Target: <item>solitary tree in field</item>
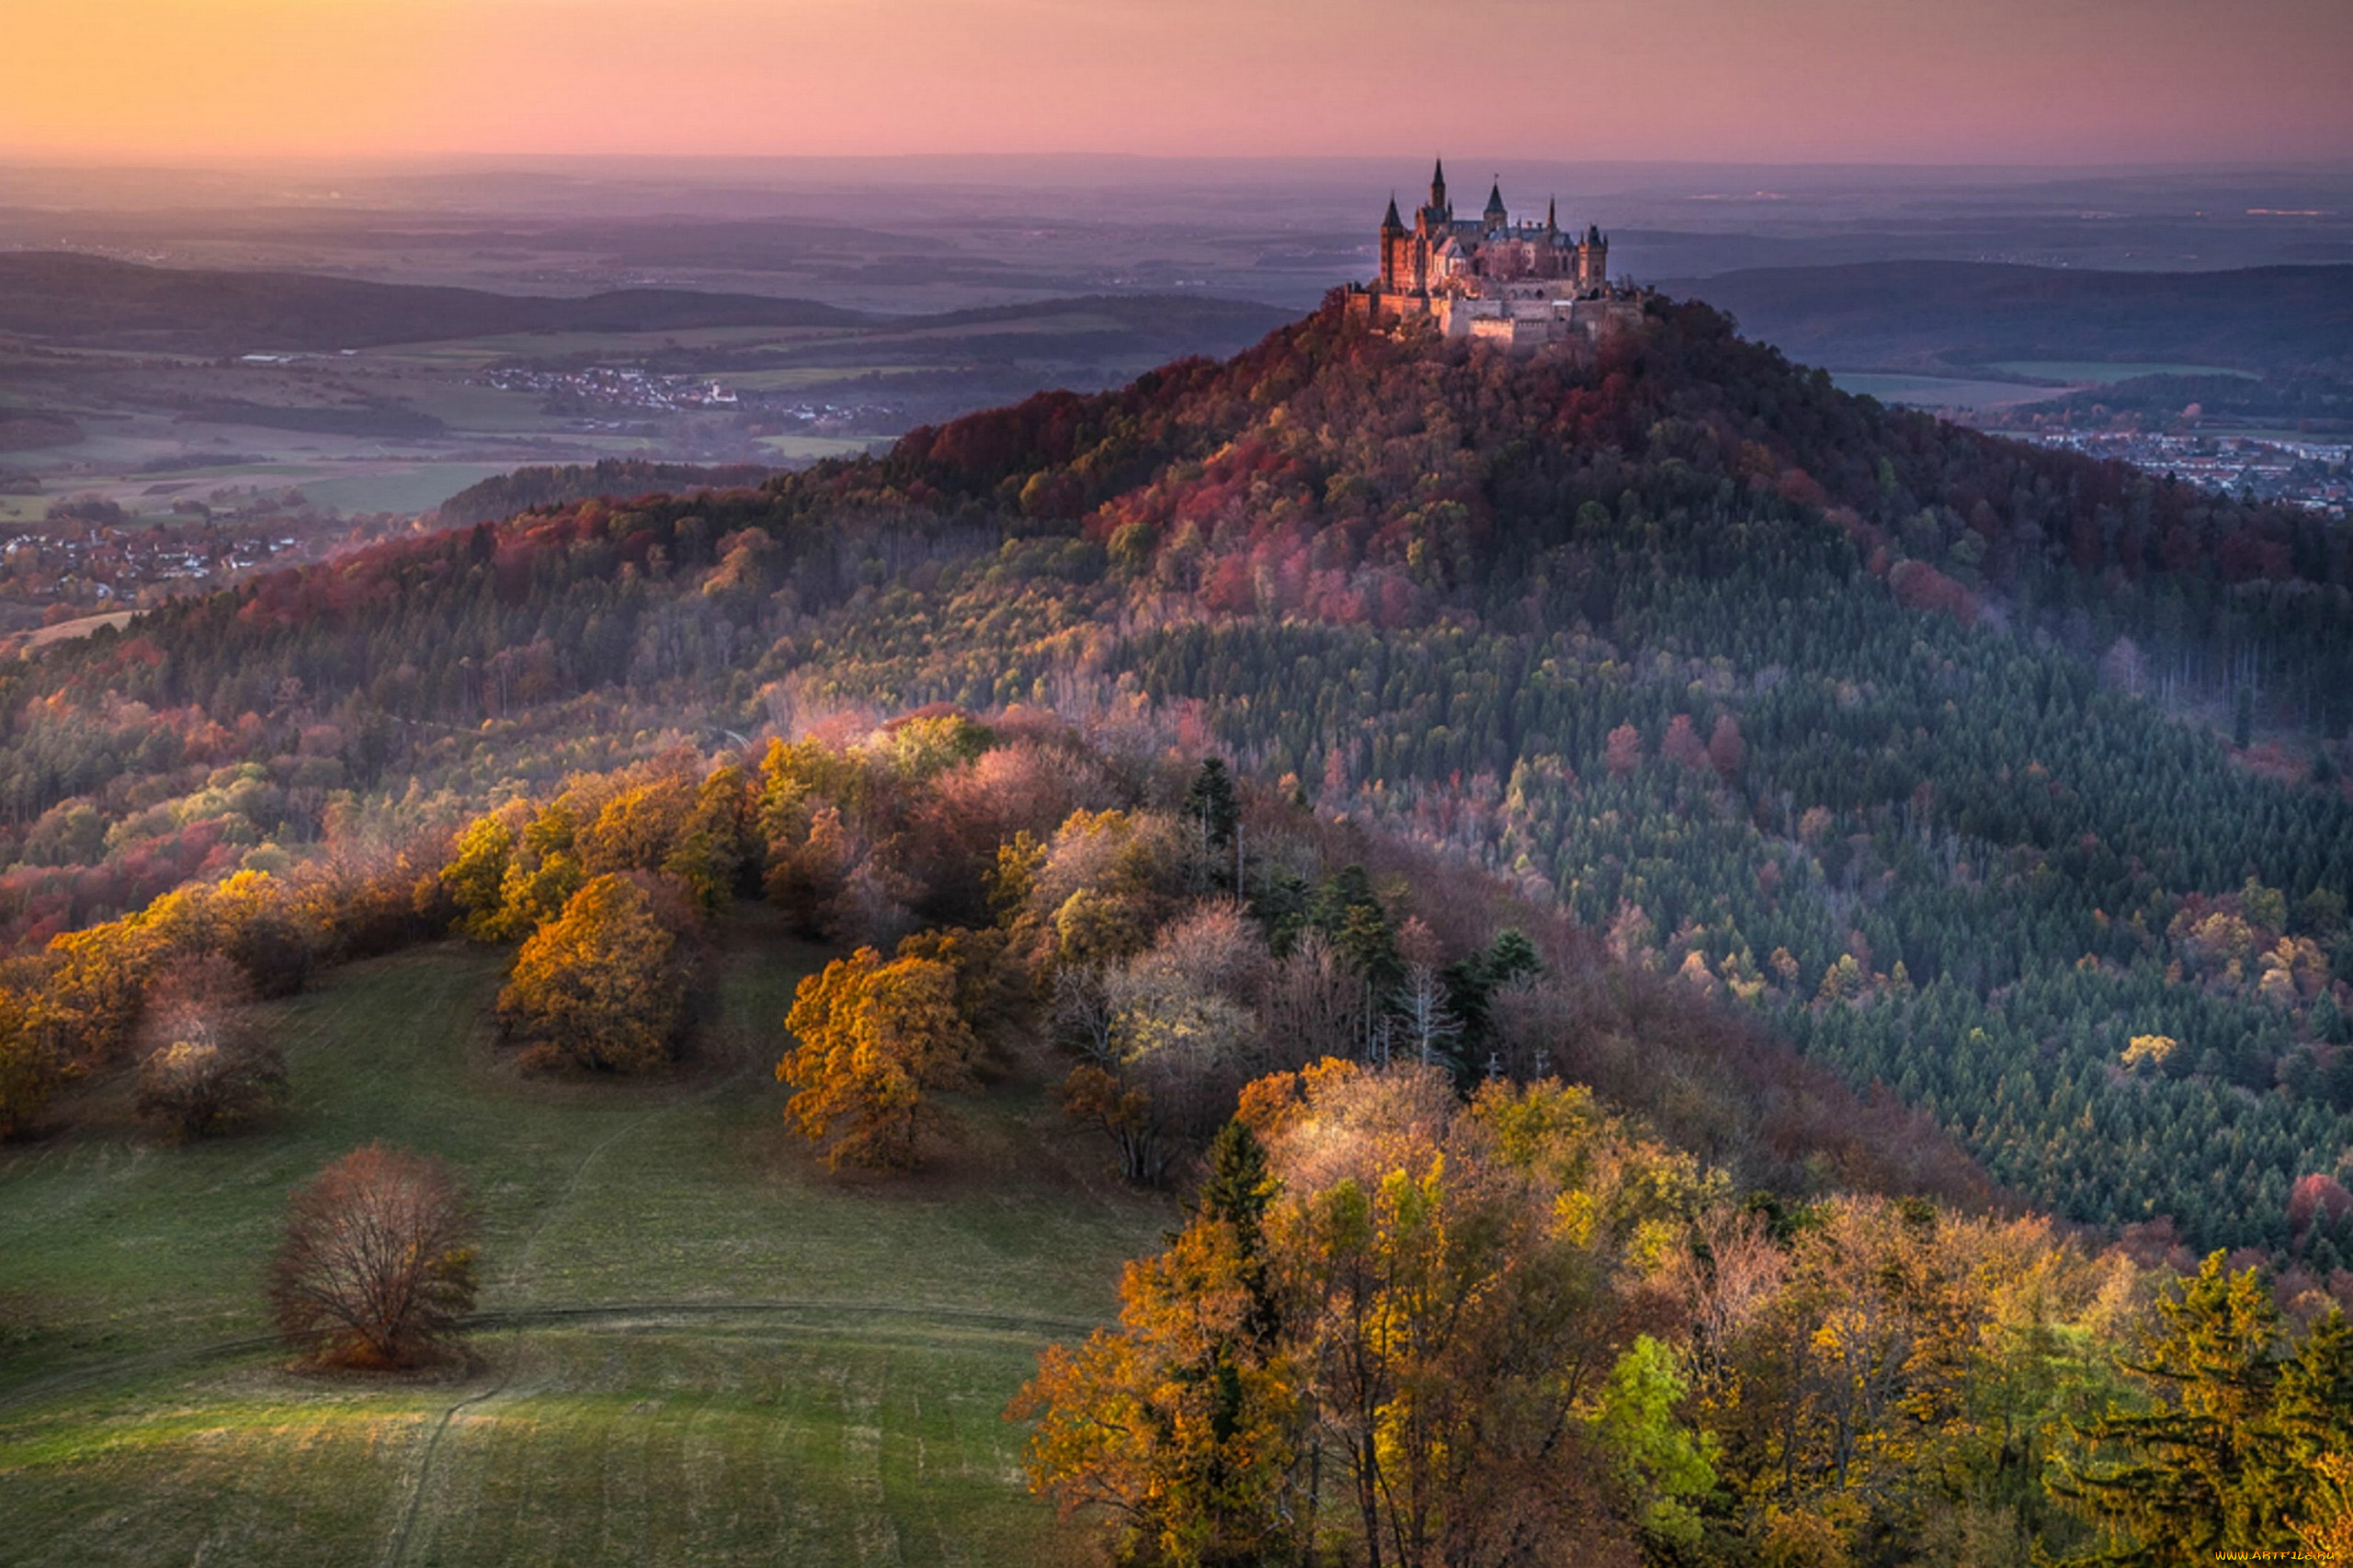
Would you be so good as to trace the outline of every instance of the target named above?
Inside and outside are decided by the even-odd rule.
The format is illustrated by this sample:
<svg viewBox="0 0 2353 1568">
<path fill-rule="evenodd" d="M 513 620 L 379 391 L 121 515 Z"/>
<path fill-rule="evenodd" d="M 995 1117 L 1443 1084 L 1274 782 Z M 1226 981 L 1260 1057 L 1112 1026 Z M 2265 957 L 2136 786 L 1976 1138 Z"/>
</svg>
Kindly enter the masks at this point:
<svg viewBox="0 0 2353 1568">
<path fill-rule="evenodd" d="M 976 1044 L 968 1021 L 958 1006 L 957 970 L 948 961 L 907 954 L 887 961 L 870 947 L 802 981 L 786 1024 L 800 1043 L 778 1066 L 777 1076 L 798 1087 L 788 1110 L 811 1140 L 825 1145 L 829 1166 L 846 1163 L 904 1168 L 917 1164 L 919 1134 L 941 1119 L 929 1091 L 970 1085 Z"/>
<path fill-rule="evenodd" d="M 290 1204 L 287 1235 L 273 1267 L 268 1291 L 277 1325 L 289 1342 L 328 1364 L 384 1369 L 415 1364 L 452 1338 L 475 1299 L 474 1219 L 451 1171 L 437 1160 L 372 1143 L 347 1154 L 296 1194 Z"/>
</svg>

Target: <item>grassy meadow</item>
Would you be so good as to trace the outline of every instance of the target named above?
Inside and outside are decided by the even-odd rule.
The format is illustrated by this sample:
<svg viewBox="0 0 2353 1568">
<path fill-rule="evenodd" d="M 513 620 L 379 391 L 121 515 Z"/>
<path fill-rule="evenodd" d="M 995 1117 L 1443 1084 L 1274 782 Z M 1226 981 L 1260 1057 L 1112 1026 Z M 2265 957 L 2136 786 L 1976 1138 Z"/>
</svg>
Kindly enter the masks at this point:
<svg viewBox="0 0 2353 1568">
<path fill-rule="evenodd" d="M 1050 1560 L 1051 1515 L 1018 1483 L 1019 1430 L 1000 1416 L 1041 1346 L 1111 1313 L 1119 1260 L 1149 1246 L 1171 1211 L 1121 1188 L 1020 1075 L 959 1105 L 966 1131 L 926 1173 L 897 1178 L 828 1175 L 785 1128 L 772 1072 L 792 984 L 823 957 L 753 917 L 730 932 L 695 1058 L 665 1083 L 594 1083 L 519 1076 L 486 1028 L 504 955 L 448 945 L 351 966 L 269 1012 L 288 1055 L 294 1101 L 273 1128 L 186 1147 L 161 1146 L 128 1122 L 124 1084 L 85 1087 L 65 1131 L 0 1154 L 0 1563 L 1002 1562 Z M 376 1138 L 445 1156 L 462 1170 L 483 1214 L 483 1318 L 461 1365 L 390 1378 L 297 1372 L 270 1341 L 259 1288 L 289 1191 L 346 1149 Z"/>
<path fill-rule="evenodd" d="M 1840 370 L 1832 372 L 1834 381 L 1841 391 L 1879 399 L 1881 403 L 1939 411 L 1968 408 L 1997 408 L 2047 400 L 2068 389 L 2035 384 L 1935 376 L 1912 373 Z"/>
</svg>

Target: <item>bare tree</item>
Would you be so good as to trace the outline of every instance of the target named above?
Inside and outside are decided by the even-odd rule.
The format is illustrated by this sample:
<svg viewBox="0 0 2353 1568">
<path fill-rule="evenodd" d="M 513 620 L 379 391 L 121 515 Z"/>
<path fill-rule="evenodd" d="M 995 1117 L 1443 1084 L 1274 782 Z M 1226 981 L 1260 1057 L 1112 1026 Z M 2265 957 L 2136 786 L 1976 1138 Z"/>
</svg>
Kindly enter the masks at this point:
<svg viewBox="0 0 2353 1568">
<path fill-rule="evenodd" d="M 287 1075 L 282 1054 L 254 1029 L 248 1007 L 253 988 L 241 969 L 222 955 L 208 953 L 177 960 L 161 971 L 146 986 L 136 1106 L 139 1113 L 183 1138 L 193 1138 L 266 1111 L 283 1098 Z"/>
<path fill-rule="evenodd" d="M 474 1217 L 449 1167 L 437 1160 L 372 1143 L 347 1154 L 296 1194 L 290 1204 L 287 1236 L 273 1267 L 268 1293 L 278 1326 L 288 1341 L 329 1364 L 385 1368 L 413 1365 L 454 1336 L 475 1298 Z"/>
<path fill-rule="evenodd" d="M 1441 949 L 1431 929 L 1417 918 L 1406 921 L 1399 935 L 1399 954 L 1405 961 L 1405 980 L 1390 999 L 1390 1011 L 1394 1015 L 1401 1043 L 1414 1052 L 1421 1066 L 1452 1064 L 1455 1047 L 1463 1030 L 1449 1004 L 1449 993 L 1440 970 Z"/>
<path fill-rule="evenodd" d="M 1264 1028 L 1274 1065 L 1294 1068 L 1327 1056 L 1355 1055 L 1366 1040 L 1368 1018 L 1363 982 L 1347 968 L 1322 933 L 1310 930 L 1300 937 L 1290 953 L 1275 966 L 1263 1006 Z"/>
<path fill-rule="evenodd" d="M 1118 1009 L 1110 995 L 1105 967 L 1098 964 L 1061 965 L 1054 971 L 1047 1022 L 1052 1039 L 1097 1066 L 1108 1066 L 1117 1062 L 1112 1031 Z"/>
</svg>

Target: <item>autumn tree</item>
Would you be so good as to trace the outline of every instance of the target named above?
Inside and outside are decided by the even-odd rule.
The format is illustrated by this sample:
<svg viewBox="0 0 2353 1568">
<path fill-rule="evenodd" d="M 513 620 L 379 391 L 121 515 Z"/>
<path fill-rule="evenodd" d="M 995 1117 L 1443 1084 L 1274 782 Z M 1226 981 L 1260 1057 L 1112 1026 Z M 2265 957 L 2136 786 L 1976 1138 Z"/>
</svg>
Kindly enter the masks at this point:
<svg viewBox="0 0 2353 1568">
<path fill-rule="evenodd" d="M 1068 816 L 1027 868 L 1027 898 L 1010 923 L 1017 935 L 1042 959 L 1062 963 L 1107 963 L 1124 960 L 1145 948 L 1166 908 L 1179 858 L 1180 831 L 1168 817 L 1143 812 L 1081 810 Z"/>
<path fill-rule="evenodd" d="M 1695 771 L 1708 767 L 1711 764 L 1707 744 L 1701 741 L 1688 714 L 1679 713 L 1673 716 L 1662 739 L 1660 754 L 1664 760 Z"/>
<path fill-rule="evenodd" d="M 1712 729 L 1707 747 L 1708 759 L 1724 784 L 1732 785 L 1738 779 L 1745 762 L 1747 748 L 1736 719 L 1728 711 L 1719 715 Z"/>
<path fill-rule="evenodd" d="M 0 1137 L 9 1136 L 30 1123 L 44 1108 L 64 1076 L 67 1069 L 46 1031 L 40 1027 L 32 1001 L 15 988 L 0 988 Z"/>
<path fill-rule="evenodd" d="M 2089 1560 L 2154 1567 L 2210 1561 L 2220 1551 L 2295 1551 L 2297 1522 L 2325 1509 L 2314 1466 L 2323 1456 L 2353 1451 L 2353 1327 L 2333 1309 L 2308 1331 L 2300 1346 L 2290 1346 L 2270 1292 L 2252 1269 L 2231 1273 L 2218 1251 L 2158 1303 L 2159 1323 L 2140 1355 L 2123 1358 L 2124 1369 L 2154 1396 L 2154 1408 L 2119 1411 L 2084 1424 L 2081 1436 L 2096 1449 L 2122 1455 L 2112 1462 L 2077 1461 L 2060 1473 L 2053 1488 L 2108 1532 L 2109 1546 Z"/>
<path fill-rule="evenodd" d="M 476 1296 L 475 1219 L 451 1171 L 438 1161 L 372 1142 L 341 1158 L 293 1196 L 289 1207 L 287 1233 L 272 1267 L 268 1293 L 277 1326 L 288 1342 L 324 1364 L 392 1369 L 415 1364 L 446 1345 L 458 1332 Z"/>
<path fill-rule="evenodd" d="M 741 768 L 730 764 L 715 769 L 702 780 L 661 862 L 663 869 L 676 877 L 706 915 L 717 915 L 737 893 L 756 890 L 758 879 L 753 846 L 749 787 Z"/>
<path fill-rule="evenodd" d="M 1253 1568 L 1302 1561 L 1313 1529 L 1295 1470 L 1302 1412 L 1293 1368 L 1283 1358 L 1267 1277 L 1262 1221 L 1274 1190 L 1255 1137 L 1237 1122 L 1213 1144 L 1211 1171 L 1186 1227 L 1158 1256 L 1129 1265 L 1122 1279 L 1120 1328 L 1098 1332 L 1075 1350 L 1055 1346 L 1041 1356 L 1039 1374 L 1011 1403 L 1009 1416 L 1037 1421 L 1025 1459 L 1032 1489 L 1055 1499 L 1066 1512 L 1092 1508 L 1112 1519 L 1118 1561 L 1177 1568 Z"/>
<path fill-rule="evenodd" d="M 438 874 L 438 882 L 454 903 L 458 912 L 457 929 L 465 937 L 483 941 L 501 940 L 507 936 L 504 918 L 506 882 L 517 848 L 516 811 L 478 817 L 460 833 L 449 858 Z"/>
<path fill-rule="evenodd" d="M 932 1095 L 972 1085 L 976 1042 L 970 1023 L 958 1007 L 959 979 L 955 967 L 942 959 L 904 954 L 886 961 L 875 949 L 863 948 L 801 982 L 786 1024 L 798 1044 L 778 1063 L 776 1076 L 796 1086 L 787 1112 L 812 1142 L 823 1146 L 826 1164 L 909 1168 L 919 1163 L 921 1136 L 945 1120 Z"/>
<path fill-rule="evenodd" d="M 1112 1138 L 1127 1180 L 1159 1183 L 1183 1151 L 1199 1148 L 1227 1116 L 1241 1084 L 1267 1067 L 1292 1064 L 1277 1054 L 1253 1010 L 1265 986 L 1269 959 L 1255 927 L 1236 905 L 1220 902 L 1199 906 L 1161 928 L 1147 949 L 1121 964 L 1058 968 L 1053 1020 L 1062 1041 L 1083 1058 L 1063 1087 L 1065 1110 Z"/>
<path fill-rule="evenodd" d="M 696 786 L 690 776 L 666 769 L 648 778 L 623 776 L 593 793 L 575 786 L 558 803 L 572 804 L 584 822 L 576 843 L 584 869 L 590 874 L 659 869 L 680 838 L 696 802 Z"/>
<path fill-rule="evenodd" d="M 1608 733 L 1603 760 L 1611 778 L 1622 779 L 1631 776 L 1641 764 L 1643 755 L 1643 744 L 1639 731 L 1631 723 L 1621 723 Z"/>
<path fill-rule="evenodd" d="M 2307 1516 L 2295 1522 L 2296 1535 L 2305 1555 L 2324 1568 L 2353 1568 L 2353 1453 L 2325 1453 L 2314 1461 L 2315 1482 Z"/>
<path fill-rule="evenodd" d="M 1680 1166 L 1627 1139 L 1577 1091 L 1490 1087 L 1466 1110 L 1444 1074 L 1414 1064 L 1379 1070 L 1333 1060 L 1250 1084 L 1236 1124 L 1218 1137 L 1191 1221 L 1164 1254 L 1130 1267 L 1120 1328 L 1047 1357 L 1014 1412 L 1038 1420 L 1029 1457 L 1032 1485 L 1070 1506 L 1097 1505 L 1120 1519 L 1126 1558 L 1142 1562 L 1288 1562 L 1311 1550 L 1387 1568 L 1485 1568 L 1555 1559 L 1574 1546 L 1585 1561 L 1631 1562 L 1634 1529 L 1677 1543 L 1692 1538 L 1693 1502 L 1713 1483 L 1709 1448 L 1673 1410 L 1684 1385 L 1666 1353 L 1623 1334 L 1610 1288 L 1627 1236 L 1691 1187 Z"/>
<path fill-rule="evenodd" d="M 1399 933 L 1398 949 L 1404 969 L 1404 979 L 1390 1000 L 1401 1051 L 1423 1064 L 1460 1068 L 1454 1051 L 1463 1032 L 1461 1019 L 1455 1016 L 1440 963 L 1441 953 L 1430 929 L 1418 919 L 1409 919 Z"/>
<path fill-rule="evenodd" d="M 1370 1018 L 1364 986 L 1321 931 L 1308 931 L 1275 966 L 1262 1003 L 1262 1024 L 1272 1050 L 1302 1062 L 1356 1054 L 1362 1049 Z"/>
<path fill-rule="evenodd" d="M 142 1046 L 136 1104 L 139 1114 L 188 1140 L 259 1115 L 284 1099 L 287 1072 L 281 1052 L 256 1030 L 248 1011 L 253 988 L 243 970 L 218 953 L 186 957 L 162 968 L 148 984 L 146 1008 L 140 1028 Z"/>
<path fill-rule="evenodd" d="M 529 1046 L 528 1060 L 536 1064 L 563 1063 L 591 1070 L 633 1073 L 650 1070 L 666 1061 L 681 1021 L 685 989 L 674 960 L 679 938 L 660 916 L 654 899 L 638 881 L 612 872 L 589 881 L 563 905 L 562 914 L 526 940 L 496 1006 L 503 1030 Z"/>
</svg>

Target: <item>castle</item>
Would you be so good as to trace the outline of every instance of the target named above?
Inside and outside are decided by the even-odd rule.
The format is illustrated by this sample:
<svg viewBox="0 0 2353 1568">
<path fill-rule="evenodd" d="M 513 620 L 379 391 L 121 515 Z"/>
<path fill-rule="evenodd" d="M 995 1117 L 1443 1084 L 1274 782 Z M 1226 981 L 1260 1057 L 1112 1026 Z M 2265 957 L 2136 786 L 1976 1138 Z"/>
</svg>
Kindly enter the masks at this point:
<svg viewBox="0 0 2353 1568">
<path fill-rule="evenodd" d="M 1581 236 L 1558 227 L 1556 208 L 1549 206 L 1544 222 L 1512 224 L 1496 183 L 1479 219 L 1458 220 L 1448 199 L 1442 160 L 1434 170 L 1428 200 L 1407 228 L 1392 196 L 1379 232 L 1380 278 L 1370 285 L 1350 285 L 1345 300 L 1350 316 L 1380 324 L 1428 321 L 1444 337 L 1480 339 L 1516 347 L 1575 338 L 1593 340 L 1608 330 L 1640 322 L 1643 308 L 1636 291 L 1608 283 L 1608 239 L 1593 225 Z"/>
</svg>

